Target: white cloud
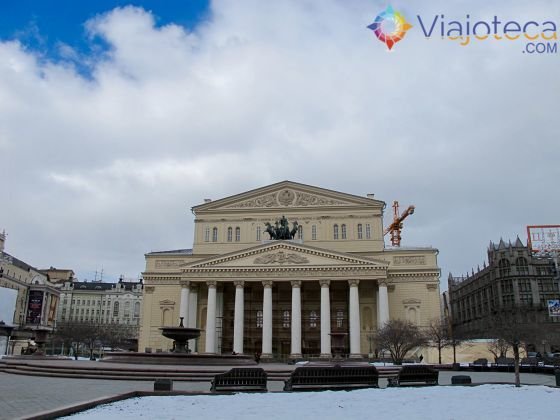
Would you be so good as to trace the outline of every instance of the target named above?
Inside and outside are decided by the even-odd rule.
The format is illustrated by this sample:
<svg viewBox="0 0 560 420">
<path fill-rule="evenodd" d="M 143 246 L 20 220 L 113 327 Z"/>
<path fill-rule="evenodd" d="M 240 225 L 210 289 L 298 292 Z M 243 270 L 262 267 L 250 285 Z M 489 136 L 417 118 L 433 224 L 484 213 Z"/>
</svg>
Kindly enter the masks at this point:
<svg viewBox="0 0 560 420">
<path fill-rule="evenodd" d="M 106 272 L 133 276 L 143 270 L 143 253 L 150 250 L 191 246 L 193 225 L 189 209 L 207 197 L 215 199 L 286 178 L 358 194 L 372 192 L 389 203 L 395 199 L 418 206 L 404 230 L 404 244 L 430 244 L 439 248 L 442 271 L 464 271 L 482 261 L 487 241 L 522 234 L 527 223 L 558 223 L 556 187 L 560 171 L 556 162 L 559 129 L 554 117 L 558 92 L 557 56 L 530 56 L 521 53 L 522 43 L 477 43 L 464 48 L 448 41 L 423 39 L 415 27 L 391 54 L 365 27 L 386 4 L 364 1 L 213 2 L 210 19 L 191 31 L 177 25 L 156 26 L 153 14 L 134 7 L 117 8 L 86 23 L 90 37 L 100 37 L 111 46 L 107 53 L 83 56 L 61 43 L 66 61 L 51 62 L 40 59 L 18 42 L 0 42 L 0 153 L 2 157 L 2 226 L 9 231 L 8 251 L 38 266 L 67 266 L 84 273 L 104 265 Z M 443 13 L 458 16 L 495 13 L 514 18 L 560 16 L 560 5 L 545 1 L 490 5 L 483 2 L 434 2 L 402 8 L 411 21 L 416 13 Z M 92 67 L 92 78 L 83 77 L 71 63 L 78 58 Z"/>
</svg>

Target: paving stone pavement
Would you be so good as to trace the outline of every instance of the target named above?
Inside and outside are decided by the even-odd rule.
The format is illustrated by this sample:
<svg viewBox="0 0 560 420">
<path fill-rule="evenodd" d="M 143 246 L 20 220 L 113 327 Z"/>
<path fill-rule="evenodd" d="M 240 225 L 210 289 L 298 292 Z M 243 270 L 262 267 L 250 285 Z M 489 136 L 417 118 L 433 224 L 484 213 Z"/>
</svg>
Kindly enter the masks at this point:
<svg viewBox="0 0 560 420">
<path fill-rule="evenodd" d="M 40 412 L 54 410 L 62 407 L 133 391 L 153 391 L 153 381 L 133 381 L 39 377 L 9 374 L 0 372 L 0 419 L 14 419 L 31 416 Z M 459 374 L 471 376 L 473 383 L 496 382 L 513 382 L 514 378 L 513 373 L 459 372 L 441 371 L 438 382 L 442 385 L 451 384 L 451 376 Z M 525 384 L 555 385 L 555 379 L 553 375 L 521 374 L 521 381 Z M 174 381 L 174 390 L 195 391 L 208 391 L 210 387 L 210 382 L 186 382 Z M 270 381 L 268 385 L 269 391 L 282 391 L 283 382 Z M 380 386 L 385 388 L 387 380 L 380 378 Z"/>
</svg>

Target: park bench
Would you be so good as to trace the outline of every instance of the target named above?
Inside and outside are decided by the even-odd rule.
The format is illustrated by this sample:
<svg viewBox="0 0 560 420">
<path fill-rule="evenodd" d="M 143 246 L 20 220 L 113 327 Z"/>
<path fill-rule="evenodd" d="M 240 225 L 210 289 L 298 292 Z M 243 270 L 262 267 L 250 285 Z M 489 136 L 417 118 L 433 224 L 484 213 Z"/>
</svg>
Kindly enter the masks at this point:
<svg viewBox="0 0 560 420">
<path fill-rule="evenodd" d="M 377 369 L 373 366 L 368 365 L 358 366 L 331 365 L 327 366 L 316 365 L 318 366 L 302 366 L 298 367 L 291 373 L 290 378 L 285 381 L 284 391 L 331 390 L 342 390 L 362 388 L 378 387 L 378 381 L 379 375 Z"/>
<path fill-rule="evenodd" d="M 438 383 L 439 372 L 436 370 L 427 366 L 421 365 L 405 365 L 400 371 L 397 377 L 389 379 L 388 386 L 414 386 L 437 385 Z"/>
<path fill-rule="evenodd" d="M 234 368 L 225 373 L 216 375 L 215 376 L 211 383 L 211 392 L 222 391 L 241 391 L 245 392 L 258 391 L 267 391 L 267 373 L 261 368 Z"/>
</svg>

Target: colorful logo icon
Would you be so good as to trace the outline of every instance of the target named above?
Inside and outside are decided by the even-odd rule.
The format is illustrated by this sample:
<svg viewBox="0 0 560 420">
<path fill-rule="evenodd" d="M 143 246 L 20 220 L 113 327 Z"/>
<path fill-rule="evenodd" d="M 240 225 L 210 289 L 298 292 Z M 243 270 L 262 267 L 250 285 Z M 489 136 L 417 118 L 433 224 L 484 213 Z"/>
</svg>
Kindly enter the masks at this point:
<svg viewBox="0 0 560 420">
<path fill-rule="evenodd" d="M 413 26 L 408 23 L 402 14 L 393 10 L 393 8 L 389 5 L 386 9 L 377 16 L 372 24 L 366 26 L 373 31 L 378 39 L 387 45 L 388 50 L 391 50 L 394 45 L 395 44 L 403 39 L 409 29 Z"/>
</svg>

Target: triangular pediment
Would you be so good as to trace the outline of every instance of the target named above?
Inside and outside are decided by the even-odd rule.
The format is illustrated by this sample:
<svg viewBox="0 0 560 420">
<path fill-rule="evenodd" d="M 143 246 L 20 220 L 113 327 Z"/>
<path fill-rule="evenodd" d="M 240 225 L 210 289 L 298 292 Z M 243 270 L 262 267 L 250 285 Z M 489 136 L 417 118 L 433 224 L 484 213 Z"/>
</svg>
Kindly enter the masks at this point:
<svg viewBox="0 0 560 420">
<path fill-rule="evenodd" d="M 308 246 L 292 241 L 270 241 L 270 242 L 251 248 L 194 262 L 182 267 L 185 272 L 193 269 L 232 268 L 245 268 L 288 267 L 292 268 L 297 267 L 339 267 L 359 266 L 382 270 L 387 270 L 388 263 L 364 257 L 359 257 Z"/>
<path fill-rule="evenodd" d="M 278 183 L 193 207 L 195 213 L 220 210 L 269 209 L 278 209 L 280 210 L 317 207 L 341 207 L 370 206 L 374 208 L 382 208 L 386 204 L 381 201 L 303 184 L 290 181 L 284 181 Z"/>
</svg>

